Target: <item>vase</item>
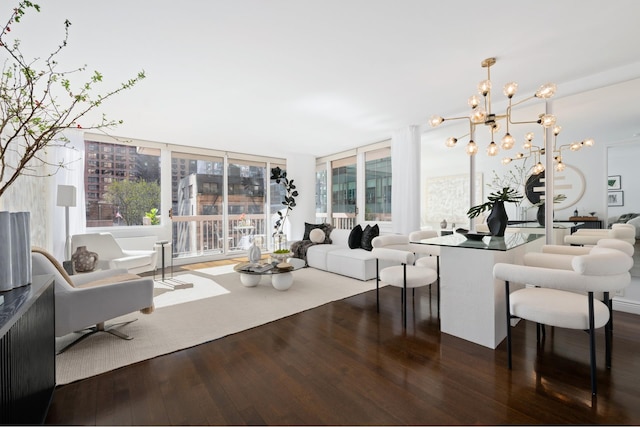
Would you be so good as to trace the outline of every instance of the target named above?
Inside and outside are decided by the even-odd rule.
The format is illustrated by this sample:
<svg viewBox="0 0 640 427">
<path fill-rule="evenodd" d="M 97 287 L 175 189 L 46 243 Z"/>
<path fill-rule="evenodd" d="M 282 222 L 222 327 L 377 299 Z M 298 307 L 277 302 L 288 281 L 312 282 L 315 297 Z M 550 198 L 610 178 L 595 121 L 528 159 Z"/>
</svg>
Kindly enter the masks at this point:
<svg viewBox="0 0 640 427">
<path fill-rule="evenodd" d="M 508 223 L 508 219 L 505 208 L 504 202 L 500 201 L 495 202 L 487 219 L 487 225 L 492 236 L 503 237 Z"/>
<path fill-rule="evenodd" d="M 89 272 L 94 270 L 98 260 L 98 253 L 88 251 L 85 246 L 79 246 L 76 250 L 71 259 L 73 263 L 74 268 L 76 272 Z"/>
<path fill-rule="evenodd" d="M 288 244 L 287 235 L 283 233 L 278 233 L 273 236 L 274 238 L 274 252 L 277 251 L 289 250 Z"/>
<path fill-rule="evenodd" d="M 538 208 L 536 218 L 538 222 L 541 226 L 544 226 L 545 224 L 545 204 L 542 204 L 538 206 Z"/>
<path fill-rule="evenodd" d="M 2 267 L 0 273 L 0 291 L 6 291 L 18 287 L 30 284 L 32 276 L 31 259 L 30 222 L 30 212 L 0 212 L 0 241 L 3 243 L 0 246 L 0 259 Z"/>
<path fill-rule="evenodd" d="M 447 223 L 446 219 L 443 219 L 440 223 L 441 230 L 442 229 L 446 229 L 447 225 Z"/>
<path fill-rule="evenodd" d="M 252 244 L 249 248 L 248 252 L 248 256 L 249 262 L 253 263 L 257 263 L 260 261 L 261 257 L 261 252 L 260 248 L 256 243 L 255 237 L 252 243 Z"/>
</svg>

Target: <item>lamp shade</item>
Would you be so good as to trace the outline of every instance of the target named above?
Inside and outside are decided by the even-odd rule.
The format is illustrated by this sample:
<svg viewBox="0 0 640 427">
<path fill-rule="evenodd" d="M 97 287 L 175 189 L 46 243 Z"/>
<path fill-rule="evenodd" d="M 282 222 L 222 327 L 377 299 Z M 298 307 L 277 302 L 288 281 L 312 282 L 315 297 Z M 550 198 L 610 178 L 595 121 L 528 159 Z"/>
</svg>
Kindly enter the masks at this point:
<svg viewBox="0 0 640 427">
<path fill-rule="evenodd" d="M 72 185 L 58 185 L 57 190 L 57 206 L 70 207 L 76 207 L 76 187 Z"/>
</svg>

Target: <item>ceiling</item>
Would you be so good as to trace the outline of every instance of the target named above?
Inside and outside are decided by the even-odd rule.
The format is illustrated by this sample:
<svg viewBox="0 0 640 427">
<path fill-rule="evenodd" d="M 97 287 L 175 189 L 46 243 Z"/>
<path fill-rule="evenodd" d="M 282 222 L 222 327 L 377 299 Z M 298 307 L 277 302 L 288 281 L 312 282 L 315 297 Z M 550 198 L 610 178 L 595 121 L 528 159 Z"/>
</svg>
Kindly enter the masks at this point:
<svg viewBox="0 0 640 427">
<path fill-rule="evenodd" d="M 522 94 L 531 94 L 542 82 L 556 82 L 559 98 L 607 86 L 557 105 L 557 114 L 572 118 L 571 127 L 596 138 L 624 139 L 640 132 L 640 103 L 636 102 L 640 87 L 640 26 L 636 23 L 640 12 L 638 0 L 616 0 L 608 3 L 592 0 L 485 1 L 369 0 L 101 0 L 40 0 L 41 13 L 30 13 L 11 33 L 23 41 L 23 51 L 29 58 L 53 50 L 63 37 L 63 19 L 72 21 L 69 43 L 59 61 L 63 69 L 86 65 L 105 74 L 105 91 L 144 69 L 148 77 L 137 86 L 104 104 L 100 112 L 125 122 L 112 134 L 146 140 L 276 156 L 298 153 L 320 156 L 391 138 L 392 132 L 410 125 L 424 125 L 434 112 L 446 116 L 466 114 L 466 101 L 486 72 L 479 63 L 490 55 L 498 58 L 491 71 L 496 90 L 493 99 L 502 99 L 502 84 L 516 80 Z M 603 121 L 595 114 L 603 109 L 617 121 Z M 625 81 L 629 86 L 608 86 Z"/>
</svg>

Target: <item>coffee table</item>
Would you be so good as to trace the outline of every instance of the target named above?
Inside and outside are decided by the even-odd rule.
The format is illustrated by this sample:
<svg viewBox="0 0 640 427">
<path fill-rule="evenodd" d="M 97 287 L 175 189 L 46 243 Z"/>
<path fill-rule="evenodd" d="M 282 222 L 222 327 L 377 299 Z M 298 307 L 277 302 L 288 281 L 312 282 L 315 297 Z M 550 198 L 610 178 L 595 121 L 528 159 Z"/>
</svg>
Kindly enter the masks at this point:
<svg viewBox="0 0 640 427">
<path fill-rule="evenodd" d="M 293 276 L 292 272 L 305 266 L 304 260 L 296 258 L 290 258 L 285 261 L 292 266 L 285 269 L 279 268 L 275 266 L 268 270 L 260 272 L 254 271 L 247 271 L 246 268 L 252 263 L 241 263 L 234 266 L 234 270 L 240 274 L 241 283 L 246 287 L 254 287 L 258 285 L 262 277 L 266 276 L 270 277 L 272 286 L 279 291 L 285 291 L 289 289 L 293 283 Z M 274 260 L 273 263 L 276 265 L 284 261 Z"/>
</svg>

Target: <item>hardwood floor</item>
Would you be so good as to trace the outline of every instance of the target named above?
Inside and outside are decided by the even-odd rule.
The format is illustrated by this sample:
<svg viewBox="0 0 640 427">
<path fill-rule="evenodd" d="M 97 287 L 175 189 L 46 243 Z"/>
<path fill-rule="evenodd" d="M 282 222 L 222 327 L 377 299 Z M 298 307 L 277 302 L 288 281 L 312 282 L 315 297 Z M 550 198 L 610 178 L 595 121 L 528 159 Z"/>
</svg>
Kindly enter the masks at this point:
<svg viewBox="0 0 640 427">
<path fill-rule="evenodd" d="M 430 299 L 428 290 L 417 291 L 406 332 L 401 329 L 399 289 L 388 287 L 381 290 L 381 312 L 376 314 L 375 291 L 348 298 L 243 332 L 57 388 L 46 420 L 47 424 L 85 425 L 348 425 L 539 424 L 640 424 L 640 316 L 616 312 L 613 345 L 613 369 L 605 370 L 603 333 L 598 334 L 598 397 L 591 399 L 589 377 L 588 340 L 585 332 L 549 328 L 543 348 L 537 349 L 534 324 L 522 322 L 514 328 L 514 368 L 510 372 L 506 365 L 506 341 L 494 351 L 439 332 L 434 291 Z"/>
</svg>

